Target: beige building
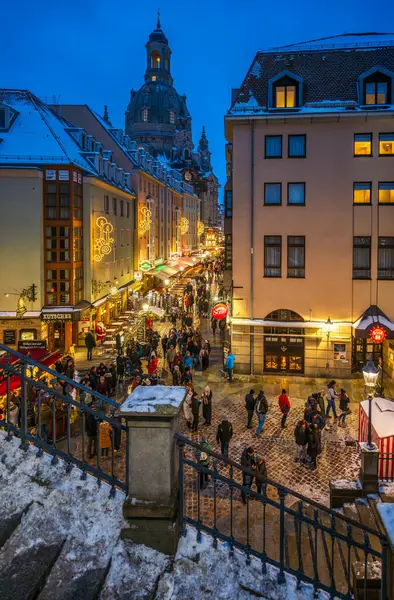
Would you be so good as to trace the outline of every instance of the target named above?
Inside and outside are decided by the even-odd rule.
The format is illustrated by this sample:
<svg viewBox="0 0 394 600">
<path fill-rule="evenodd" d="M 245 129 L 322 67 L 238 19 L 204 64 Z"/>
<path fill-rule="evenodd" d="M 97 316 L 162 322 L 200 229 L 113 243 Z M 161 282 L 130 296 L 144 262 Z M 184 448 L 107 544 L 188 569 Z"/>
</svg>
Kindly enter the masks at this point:
<svg viewBox="0 0 394 600">
<path fill-rule="evenodd" d="M 228 181 L 225 189 L 226 281 L 230 281 L 229 272 L 232 265 L 232 312 L 231 337 L 237 372 L 346 377 L 360 370 L 370 356 L 391 375 L 394 364 L 394 304 L 394 40 L 392 36 L 344 36 L 258 53 L 240 89 L 236 91 L 226 122 Z"/>
</svg>

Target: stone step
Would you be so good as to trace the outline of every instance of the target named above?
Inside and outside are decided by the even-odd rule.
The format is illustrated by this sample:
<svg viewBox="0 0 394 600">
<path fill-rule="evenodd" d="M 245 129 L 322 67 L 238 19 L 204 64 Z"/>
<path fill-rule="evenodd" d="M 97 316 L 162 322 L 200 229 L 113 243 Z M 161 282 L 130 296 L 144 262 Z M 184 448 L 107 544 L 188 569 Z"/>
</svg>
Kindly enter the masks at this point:
<svg viewBox="0 0 394 600">
<path fill-rule="evenodd" d="M 364 525 L 374 530 L 379 530 L 375 517 L 373 513 L 369 504 L 368 499 L 360 498 L 355 500 L 355 502 L 359 515 L 359 521 Z M 378 552 L 382 551 L 381 550 L 381 545 L 379 539 L 376 535 L 369 535 L 369 541 L 372 548 Z"/>
<path fill-rule="evenodd" d="M 346 545 L 326 532 L 321 532 L 323 539 L 327 561 L 332 571 L 330 574 L 332 577 L 335 589 L 344 594 L 347 593 L 348 586 L 347 583 L 348 574 L 347 555 L 347 550 Z M 327 527 L 331 528 L 333 524 L 336 529 L 338 519 L 332 520 L 328 514 L 323 511 L 319 511 L 319 521 Z"/>
<path fill-rule="evenodd" d="M 321 530 L 317 529 L 312 525 L 308 525 L 309 531 L 310 542 L 312 553 L 312 564 L 314 567 L 314 561 L 316 557 L 316 566 L 318 574 L 318 578 L 324 585 L 329 586 L 331 583 L 330 571 L 331 567 L 330 557 L 328 553 L 326 541 Z M 315 521 L 315 511 L 309 504 L 305 511 L 309 518 Z M 320 512 L 317 510 L 317 521 L 320 522 Z"/>
<path fill-rule="evenodd" d="M 29 509 L 32 503 L 30 501 L 22 511 L 18 510 L 9 514 L 5 514 L 4 509 L 1 515 L 0 513 L 0 548 L 2 548 L 20 524 L 21 520 L 23 516 Z"/>
</svg>

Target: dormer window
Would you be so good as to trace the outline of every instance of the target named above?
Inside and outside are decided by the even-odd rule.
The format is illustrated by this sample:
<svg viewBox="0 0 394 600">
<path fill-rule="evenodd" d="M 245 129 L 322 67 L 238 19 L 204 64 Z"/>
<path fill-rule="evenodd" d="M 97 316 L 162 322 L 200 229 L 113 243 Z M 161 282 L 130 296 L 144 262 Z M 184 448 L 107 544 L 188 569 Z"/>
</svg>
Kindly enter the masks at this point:
<svg viewBox="0 0 394 600">
<path fill-rule="evenodd" d="M 365 99 L 364 101 L 365 105 L 382 105 L 389 104 L 388 96 L 389 86 L 387 79 L 382 80 L 382 76 L 378 73 L 373 76 L 365 80 Z"/>
<path fill-rule="evenodd" d="M 0 130 L 3 129 L 5 129 L 6 117 L 5 112 L 5 108 L 0 108 Z"/>
<path fill-rule="evenodd" d="M 149 114 L 149 112 L 147 108 L 143 108 L 145 109 L 142 109 L 142 121 L 144 122 L 148 122 Z"/>
<path fill-rule="evenodd" d="M 12 125 L 18 114 L 16 111 L 7 105 L 0 105 L 0 131 L 8 131 Z"/>
<path fill-rule="evenodd" d="M 275 83 L 274 88 L 274 106 L 277 108 L 294 108 L 296 105 L 296 88 L 295 82 L 286 77 L 279 81 Z"/>
</svg>

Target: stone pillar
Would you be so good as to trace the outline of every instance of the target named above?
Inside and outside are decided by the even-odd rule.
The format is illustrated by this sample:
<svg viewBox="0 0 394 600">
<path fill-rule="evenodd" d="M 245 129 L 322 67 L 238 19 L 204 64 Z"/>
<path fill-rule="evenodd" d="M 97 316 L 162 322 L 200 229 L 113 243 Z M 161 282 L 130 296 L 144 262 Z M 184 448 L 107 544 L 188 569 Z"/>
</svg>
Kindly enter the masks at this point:
<svg viewBox="0 0 394 600">
<path fill-rule="evenodd" d="M 360 480 L 363 492 L 363 496 L 367 496 L 369 494 L 374 494 L 378 493 L 379 489 L 378 473 L 379 471 L 378 467 L 379 463 L 379 450 L 376 444 L 372 443 L 372 448 L 370 449 L 366 441 L 360 444 L 361 456 L 361 461 Z"/>
<path fill-rule="evenodd" d="M 160 386 L 148 387 L 140 386 L 127 398 L 121 408 L 121 415 L 125 418 L 128 429 L 128 480 L 129 494 L 124 504 L 123 513 L 130 526 L 122 529 L 122 539 L 131 539 L 137 543 L 141 543 L 170 555 L 175 554 L 178 541 L 178 456 L 174 436 L 178 428 L 179 416 L 186 393 L 186 389 L 182 387 Z"/>
</svg>

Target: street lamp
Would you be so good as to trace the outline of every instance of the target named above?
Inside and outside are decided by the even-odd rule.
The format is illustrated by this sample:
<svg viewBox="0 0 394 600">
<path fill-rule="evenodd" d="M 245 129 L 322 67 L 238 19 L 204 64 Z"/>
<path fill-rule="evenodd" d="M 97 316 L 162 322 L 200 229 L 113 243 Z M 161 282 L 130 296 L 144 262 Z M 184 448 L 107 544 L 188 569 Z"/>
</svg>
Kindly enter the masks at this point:
<svg viewBox="0 0 394 600">
<path fill-rule="evenodd" d="M 168 281 L 170 280 L 166 279 L 165 282 L 164 281 L 166 287 L 168 287 L 170 282 Z"/>
<path fill-rule="evenodd" d="M 184 266 L 181 266 L 180 269 L 181 272 L 185 271 L 184 270 Z"/>
<path fill-rule="evenodd" d="M 333 329 L 334 325 L 331 320 L 329 316 L 324 326 L 324 329 L 326 333 L 327 337 L 327 352 L 326 365 L 326 369 L 329 369 L 329 345 L 330 335 Z"/>
<path fill-rule="evenodd" d="M 149 308 L 149 304 L 148 303 L 144 303 L 142 307 L 145 312 L 147 312 Z"/>
<path fill-rule="evenodd" d="M 371 358 L 362 370 L 364 378 L 365 386 L 367 389 L 367 393 L 369 406 L 368 423 L 368 439 L 367 446 L 369 450 L 373 450 L 375 447 L 372 441 L 372 401 L 377 383 L 380 373 L 379 369 L 375 365 Z"/>
</svg>

